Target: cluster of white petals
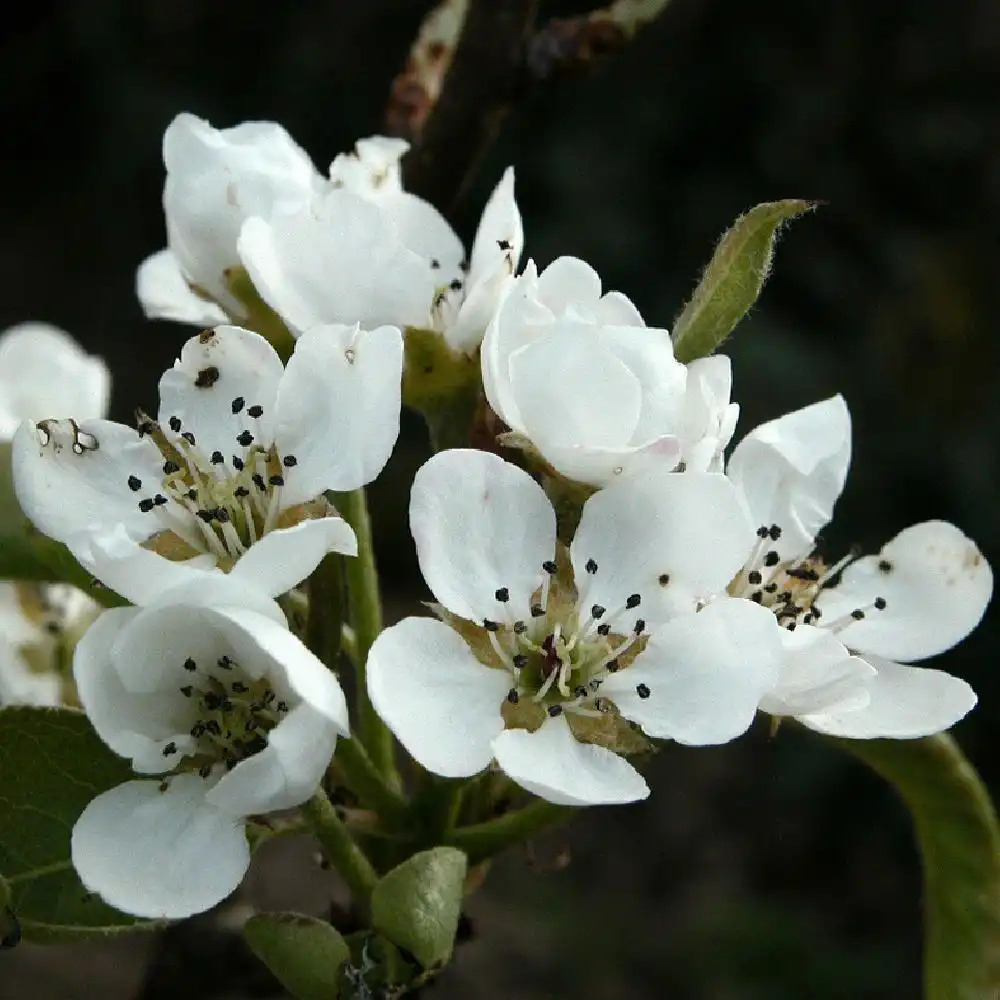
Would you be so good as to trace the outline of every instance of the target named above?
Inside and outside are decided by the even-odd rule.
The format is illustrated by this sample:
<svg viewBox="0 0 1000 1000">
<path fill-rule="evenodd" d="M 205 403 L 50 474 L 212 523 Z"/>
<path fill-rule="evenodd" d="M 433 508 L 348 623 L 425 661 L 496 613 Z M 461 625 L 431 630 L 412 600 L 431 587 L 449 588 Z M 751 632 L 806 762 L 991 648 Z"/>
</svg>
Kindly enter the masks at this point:
<svg viewBox="0 0 1000 1000">
<path fill-rule="evenodd" d="M 577 805 L 633 801 L 649 794 L 644 778 L 613 748 L 632 722 L 650 737 L 703 745 L 728 741 L 748 729 L 762 696 L 777 683 L 782 647 L 771 613 L 750 601 L 707 602 L 722 590 L 754 548 L 755 534 L 734 486 L 724 476 L 706 473 L 673 474 L 668 466 L 617 481 L 588 499 L 569 552 L 570 569 L 562 568 L 556 550 L 556 515 L 543 491 L 528 474 L 492 454 L 454 449 L 431 458 L 416 475 L 410 503 L 410 521 L 424 578 L 445 613 L 442 621 L 411 617 L 383 632 L 371 650 L 366 679 L 373 704 L 410 754 L 431 771 L 450 777 L 473 775 L 493 762 L 523 787 L 554 802 Z"/>
<path fill-rule="evenodd" d="M 67 699 L 68 667 L 76 639 L 96 616 L 97 606 L 84 593 L 68 585 L 0 582 L 0 704 L 58 705 Z M 110 394 L 110 374 L 102 359 L 89 355 L 64 331 L 43 322 L 26 322 L 0 333 L 0 443 L 9 442 L 22 422 L 64 408 L 82 418 L 100 418 L 106 413 Z"/>
<path fill-rule="evenodd" d="M 158 415 L 138 414 L 136 429 L 106 419 L 109 371 L 58 329 L 29 323 L 0 335 L 0 442 L 9 442 L 16 497 L 36 528 L 69 549 L 89 574 L 134 605 L 102 612 L 69 586 L 0 583 L 0 704 L 79 702 L 103 742 L 130 763 L 137 777 L 94 798 L 72 829 L 72 860 L 84 886 L 118 909 L 144 917 L 181 918 L 218 904 L 240 883 L 249 863 L 247 818 L 301 805 L 315 793 L 350 722 L 336 675 L 293 633 L 277 600 L 307 580 L 328 552 L 354 557 L 358 541 L 329 495 L 360 489 L 381 474 L 399 435 L 405 331 L 433 331 L 457 367 L 483 379 L 475 431 L 494 430 L 498 448 L 520 449 L 534 475 L 487 450 L 443 450 L 423 464 L 412 484 L 408 518 L 435 617 L 408 617 L 376 637 L 361 680 L 376 711 L 412 758 L 432 773 L 458 779 L 495 768 L 530 793 L 563 805 L 628 803 L 650 794 L 640 767 L 659 740 L 710 746 L 740 737 L 761 712 L 840 737 L 907 739 L 939 732 L 963 717 L 977 701 L 969 684 L 938 669 L 914 666 L 961 641 L 979 623 L 992 594 L 992 571 L 973 542 L 951 524 L 933 520 L 909 527 L 872 556 L 827 560 L 816 544 L 845 485 L 851 453 L 851 416 L 838 395 L 752 430 L 725 458 L 738 418 L 729 359 L 719 354 L 681 364 L 666 329 L 647 326 L 635 305 L 574 256 L 517 274 L 525 237 L 509 168 L 485 205 L 469 255 L 445 217 L 402 184 L 404 141 L 374 136 L 334 160 L 325 177 L 281 126 L 257 121 L 222 130 L 183 113 L 164 134 L 166 248 L 141 264 L 136 286 L 147 315 L 204 326 L 160 379 Z M 262 301 L 296 338 L 288 363 L 251 326 L 266 313 Z"/>
<path fill-rule="evenodd" d="M 559 257 L 539 274 L 532 261 L 512 285 L 486 333 L 481 354 L 484 391 L 492 409 L 513 432 L 513 440 L 536 450 L 555 470 L 571 480 L 602 487 L 616 477 L 646 467 L 676 466 L 679 462 L 692 471 L 719 470 L 722 452 L 734 432 L 739 407 L 729 401 L 731 374 L 727 357 L 705 358 L 686 366 L 675 359 L 668 330 L 647 327 L 633 303 L 619 291 L 602 294 L 602 282 L 593 268 L 575 257 Z"/>
<path fill-rule="evenodd" d="M 403 342 L 399 329 L 319 326 L 300 338 L 286 367 L 265 339 L 238 327 L 220 326 L 188 340 L 176 364 L 161 377 L 159 419 L 140 417 L 138 430 L 105 420 L 48 419 L 23 423 L 13 439 L 14 482 L 22 508 L 40 530 L 64 544 L 93 573 L 100 554 L 116 556 L 115 590 L 138 603 L 165 584 L 212 567 L 231 572 L 269 595 L 280 595 L 307 577 L 327 552 L 355 553 L 354 533 L 322 496 L 326 490 L 351 491 L 371 481 L 383 469 L 398 436 Z"/>
<path fill-rule="evenodd" d="M 274 123 L 254 122 L 219 131 L 194 115 L 181 114 L 167 128 L 162 151 L 168 174 L 163 197 L 169 248 L 150 257 L 139 269 L 136 289 L 148 316 L 209 326 L 245 318 L 245 305 L 234 295 L 229 281 L 235 269 L 245 267 L 258 293 L 296 337 L 320 324 L 435 328 L 455 351 L 473 353 L 510 282 L 523 246 L 522 223 L 514 197 L 514 173 L 508 169 L 486 205 L 469 258 L 451 226 L 432 205 L 402 188 L 400 160 L 408 147 L 406 141 L 376 136 L 359 141 L 353 153 L 338 155 L 325 179 L 284 129 Z"/>
<path fill-rule="evenodd" d="M 246 817 L 297 806 L 313 794 L 331 760 L 338 737 L 349 734 L 346 701 L 334 675 L 290 632 L 278 604 L 234 577 L 217 574 L 193 578 L 164 590 L 142 606 L 105 611 L 76 647 L 74 674 L 81 703 L 99 736 L 114 752 L 130 760 L 138 777 L 99 795 L 85 809 L 72 830 L 72 861 L 84 885 L 118 909 L 147 918 L 181 918 L 207 909 L 229 896 L 242 879 L 251 857 L 244 829 Z"/>
<path fill-rule="evenodd" d="M 904 665 L 943 653 L 970 633 L 981 620 L 992 593 L 992 571 L 976 545 L 952 524 L 933 520 L 906 528 L 875 555 L 828 564 L 813 552 L 818 532 L 828 523 L 846 480 L 851 451 L 851 420 L 844 400 L 838 395 L 760 426 L 739 442 L 728 462 L 727 475 L 739 489 L 759 534 L 754 554 L 729 587 L 730 594 L 771 608 L 785 647 L 782 671 L 760 707 L 775 716 L 793 716 L 812 729 L 849 738 L 915 738 L 944 730 L 964 716 L 977 702 L 969 684 L 940 670 Z"/>
</svg>

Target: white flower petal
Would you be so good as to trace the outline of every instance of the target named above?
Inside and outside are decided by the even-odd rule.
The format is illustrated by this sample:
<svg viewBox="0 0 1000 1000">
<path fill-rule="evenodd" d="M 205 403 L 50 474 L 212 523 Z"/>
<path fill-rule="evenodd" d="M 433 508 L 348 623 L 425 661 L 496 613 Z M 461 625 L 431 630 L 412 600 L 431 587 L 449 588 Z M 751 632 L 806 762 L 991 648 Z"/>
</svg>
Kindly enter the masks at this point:
<svg viewBox="0 0 1000 1000">
<path fill-rule="evenodd" d="M 697 359 L 687 365 L 687 380 L 683 411 L 678 432 L 682 442 L 682 454 L 688 471 L 721 471 L 722 452 L 729 443 L 734 431 L 739 412 L 739 406 L 730 402 L 732 375 L 730 359 L 722 354 Z"/>
<path fill-rule="evenodd" d="M 0 635 L 17 646 L 35 641 L 38 636 L 39 626 L 27 617 L 19 590 L 21 585 L 6 581 L 0 581 Z"/>
<path fill-rule="evenodd" d="M 376 711 L 415 760 L 432 772 L 448 777 L 468 777 L 486 768 L 493 755 L 492 742 L 504 727 L 500 707 L 511 685 L 511 677 L 503 671 L 483 666 L 456 632 L 437 620 L 408 618 L 381 633 L 370 650 L 366 671 L 368 692 Z"/>
<path fill-rule="evenodd" d="M 308 331 L 297 342 L 278 395 L 275 441 L 281 456 L 293 455 L 297 463 L 284 471 L 283 508 L 308 500 L 327 490 L 350 492 L 372 481 L 383 470 L 399 434 L 403 345 L 400 330 L 387 325 L 367 332 L 355 326 L 321 326 Z"/>
<path fill-rule="evenodd" d="M 95 532 L 121 525 L 134 539 L 145 539 L 162 527 L 153 515 L 141 512 L 137 500 L 155 493 L 162 478 L 162 457 L 148 438 L 140 439 L 133 429 L 106 420 L 50 421 L 37 425 L 25 421 L 13 437 L 12 462 L 15 489 L 22 509 L 41 532 L 62 542 L 81 532 Z M 143 482 L 148 492 L 133 492 L 127 484 L 131 475 Z"/>
<path fill-rule="evenodd" d="M 670 470 L 676 466 L 681 456 L 680 443 L 676 437 L 665 435 L 640 447 L 632 446 L 613 448 L 580 445 L 564 447 L 546 441 L 545 456 L 548 462 L 564 476 L 579 483 L 600 487 L 608 484 L 617 478 L 631 477 L 648 468 Z"/>
<path fill-rule="evenodd" d="M 182 775 L 172 779 L 167 791 L 161 792 L 157 781 L 130 781 L 100 795 L 87 806 L 73 828 L 71 847 L 73 863 L 85 887 L 119 910 L 141 917 L 179 919 L 207 910 L 227 897 L 240 884 L 249 864 L 250 854 L 241 819 L 207 805 L 204 797 L 205 783 L 195 775 Z"/>
<path fill-rule="evenodd" d="M 388 324 L 400 326 L 427 326 L 435 285 L 433 272 L 425 261 L 403 245 L 391 223 L 374 204 L 343 189 L 335 189 L 316 202 L 310 209 L 271 220 L 252 218 L 243 225 L 238 242 L 239 254 L 259 294 L 297 334 L 320 324 L 359 324 L 369 329 Z"/>
<path fill-rule="evenodd" d="M 182 273 L 178 261 L 170 249 L 164 249 L 146 258 L 138 268 L 136 276 L 136 293 L 145 315 L 151 319 L 163 319 L 208 328 L 227 322 L 227 316 L 221 307 L 197 294 L 190 286 Z"/>
<path fill-rule="evenodd" d="M 977 546 L 956 527 L 943 521 L 928 521 L 907 528 L 887 544 L 878 556 L 864 557 L 846 568 L 839 586 L 821 591 L 816 603 L 822 612 L 824 625 L 859 608 L 865 612 L 864 620 L 850 621 L 839 633 L 839 638 L 852 649 L 902 661 L 919 660 L 945 651 L 969 634 L 981 619 L 992 593 L 992 571 Z M 883 611 L 872 608 L 872 603 L 880 596 L 887 603 Z"/>
<path fill-rule="evenodd" d="M 211 613 L 217 619 L 230 647 L 232 657 L 252 675 L 266 675 L 276 681 L 282 681 L 290 692 L 331 724 L 335 733 L 349 736 L 349 717 L 344 694 L 335 675 L 288 629 L 283 621 L 277 622 L 271 617 L 238 607 L 215 607 Z"/>
<path fill-rule="evenodd" d="M 474 286 L 485 279 L 495 271 L 498 263 L 502 263 L 510 274 L 516 268 L 523 250 L 524 240 L 523 224 L 514 193 L 515 179 L 513 167 L 508 167 L 487 202 L 478 225 L 469 260 L 468 285 Z"/>
<path fill-rule="evenodd" d="M 629 803 L 647 798 L 649 789 L 644 779 L 624 758 L 601 746 L 580 743 L 573 735 L 564 715 L 548 719 L 535 733 L 524 730 L 506 730 L 493 741 L 493 748 L 498 765 L 510 778 L 529 791 L 553 803 L 574 806 Z"/>
<path fill-rule="evenodd" d="M 203 579 L 207 574 L 217 574 L 214 557 L 204 554 L 185 561 L 176 562 L 165 558 L 137 543 L 120 525 L 91 535 L 77 536 L 71 540 L 73 552 L 103 585 L 137 605 L 147 605 L 164 591 L 190 581 Z"/>
<path fill-rule="evenodd" d="M 221 131 L 190 114 L 180 114 L 168 125 L 163 142 L 163 156 L 167 171 L 163 200 L 170 248 L 186 278 L 234 314 L 241 314 L 242 308 L 229 293 L 225 279 L 226 269 L 239 264 L 236 246 L 242 222 L 251 216 L 266 218 L 304 206 L 320 186 L 321 179 L 307 155 L 279 124 L 264 122 L 247 122 Z"/>
<path fill-rule="evenodd" d="M 205 796 L 209 804 L 235 815 L 251 815 L 291 808 L 302 803 L 316 791 L 334 755 L 339 728 L 325 715 L 304 702 L 293 708 L 267 736 L 268 746 L 239 764 L 219 780 Z"/>
<path fill-rule="evenodd" d="M 538 298 L 557 317 L 561 317 L 570 308 L 593 311 L 601 297 L 601 280 L 596 271 L 581 259 L 570 256 L 562 256 L 550 263 L 538 276 Z"/>
<path fill-rule="evenodd" d="M 310 576 L 327 553 L 335 552 L 351 556 L 357 555 L 357 539 L 351 527 L 340 517 L 332 515 L 303 521 L 293 527 L 273 530 L 252 545 L 230 570 L 230 575 L 242 580 L 272 597 L 285 593 Z"/>
<path fill-rule="evenodd" d="M 907 666 L 869 655 L 868 659 L 877 672 L 869 687 L 870 700 L 866 706 L 854 709 L 837 706 L 825 712 L 801 716 L 799 720 L 808 727 L 831 735 L 860 739 L 892 738 L 897 739 L 919 738 L 945 730 L 967 714 L 978 702 L 975 693 L 965 681 L 938 670 Z"/>
<path fill-rule="evenodd" d="M 635 305 L 622 292 L 612 291 L 602 296 L 593 308 L 596 322 L 601 325 L 632 327 L 644 327 L 645 323 L 641 314 Z"/>
<path fill-rule="evenodd" d="M 531 597 L 544 575 L 542 565 L 554 557 L 556 536 L 555 513 L 541 488 L 522 470 L 490 453 L 457 449 L 436 454 L 417 471 L 411 491 L 410 524 L 423 577 L 439 602 L 455 614 L 481 624 L 484 618 L 501 621 L 509 615 L 525 617 Z M 500 603 L 495 592 L 506 587 L 510 599 Z"/>
<path fill-rule="evenodd" d="M 756 526 L 777 524 L 783 532 L 774 547 L 785 558 L 801 557 L 811 550 L 817 533 L 831 519 L 834 506 L 843 489 L 851 455 L 851 428 L 849 411 L 842 397 L 837 395 L 759 426 L 745 437 L 734 450 L 727 466 L 727 473 L 744 495 Z"/>
<path fill-rule="evenodd" d="M 637 326 L 626 327 L 610 325 L 599 328 L 598 339 L 602 346 L 624 364 L 639 381 L 641 396 L 641 406 L 638 420 L 631 440 L 632 444 L 641 445 L 664 435 L 678 433 L 684 408 L 687 373 L 685 366 L 675 359 L 669 334 L 666 330 Z"/>
<path fill-rule="evenodd" d="M 622 447 L 630 444 L 638 424 L 642 403 L 640 381 L 624 363 L 602 347 L 590 327 L 568 322 L 556 325 L 545 338 L 518 351 L 510 357 L 510 380 L 522 428 L 546 458 L 548 446 Z"/>
<path fill-rule="evenodd" d="M 0 441 L 10 440 L 23 420 L 37 420 L 69 414 L 80 420 L 103 417 L 106 413 L 110 390 L 110 373 L 102 360 L 86 353 L 67 333 L 46 323 L 28 322 L 9 328 L 0 335 Z"/>
<path fill-rule="evenodd" d="M 794 631 L 778 630 L 784 649 L 779 676 L 775 685 L 760 702 L 760 710 L 776 716 L 799 716 L 818 712 L 862 708 L 870 701 L 869 687 L 876 672 L 867 662 L 850 654 L 831 632 L 808 625 L 800 625 Z"/>
<path fill-rule="evenodd" d="M 160 404 L 159 421 L 165 433 L 169 433 L 169 419 L 180 418 L 183 431 L 194 433 L 199 450 L 207 457 L 218 450 L 228 461 L 234 452 L 242 456 L 245 449 L 235 439 L 248 428 L 257 442 L 266 447 L 272 441 L 275 401 L 284 371 L 280 358 L 265 338 L 240 327 L 223 325 L 190 338 L 183 347 L 180 358 L 162 376 L 159 383 Z M 247 408 L 260 405 L 264 414 L 258 418 L 248 417 Z"/>
<path fill-rule="evenodd" d="M 761 697 L 771 688 L 777 678 L 782 650 L 773 614 L 750 601 L 722 598 L 696 614 L 686 615 L 655 630 L 645 648 L 628 668 L 609 676 L 601 687 L 601 694 L 611 699 L 626 718 L 639 724 L 648 735 L 694 745 L 712 745 L 726 742 L 744 733 L 752 722 Z"/>
<path fill-rule="evenodd" d="M 578 587 L 587 587 L 581 610 L 584 615 L 593 603 L 617 610 L 633 593 L 641 595 L 641 605 L 634 610 L 634 616 L 655 623 L 694 609 L 696 603 L 722 591 L 747 558 L 754 544 L 754 533 L 734 487 L 724 476 L 698 473 L 672 473 L 663 469 L 648 469 L 641 475 L 627 477 L 610 484 L 587 501 L 570 551 Z M 598 566 L 597 573 L 588 574 L 587 565 L 591 559 Z"/>
<path fill-rule="evenodd" d="M 400 160 L 409 148 L 409 142 L 399 138 L 376 135 L 357 140 L 354 151 L 337 155 L 330 167 L 330 178 L 336 184 L 342 185 L 351 191 L 375 198 L 380 191 L 393 192 L 401 190 Z"/>
<path fill-rule="evenodd" d="M 482 342 L 484 334 L 515 282 L 508 263 L 503 259 L 496 263 L 493 272 L 474 284 L 469 284 L 454 321 L 445 327 L 443 334 L 448 345 L 455 351 L 473 355 Z"/>
<path fill-rule="evenodd" d="M 432 260 L 438 265 L 434 270 L 443 275 L 448 276 L 459 272 L 465 253 L 462 243 L 450 225 L 434 206 L 420 197 L 405 191 L 399 190 L 376 198 L 376 203 L 385 216 L 392 221 L 399 239 L 405 247 L 431 265 Z"/>
</svg>

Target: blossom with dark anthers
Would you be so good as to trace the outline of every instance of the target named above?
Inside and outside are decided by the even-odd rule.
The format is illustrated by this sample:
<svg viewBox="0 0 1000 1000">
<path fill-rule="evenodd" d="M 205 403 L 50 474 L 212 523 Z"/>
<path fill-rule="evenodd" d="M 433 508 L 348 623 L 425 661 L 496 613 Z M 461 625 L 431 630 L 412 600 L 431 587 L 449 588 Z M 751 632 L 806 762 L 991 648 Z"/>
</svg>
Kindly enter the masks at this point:
<svg viewBox="0 0 1000 1000">
<path fill-rule="evenodd" d="M 402 188 L 399 160 L 408 145 L 402 140 L 375 136 L 358 142 L 354 152 L 338 156 L 331 167 L 331 184 L 325 192 L 299 211 L 249 219 L 240 233 L 239 254 L 259 294 L 297 335 L 317 323 L 341 322 L 384 323 L 432 329 L 440 333 L 451 350 L 471 354 L 478 348 L 485 330 L 508 289 L 523 246 L 523 227 L 514 196 L 514 170 L 508 169 L 485 206 L 468 259 L 459 238 L 434 206 Z"/>
<path fill-rule="evenodd" d="M 336 677 L 291 633 L 277 604 L 232 577 L 206 574 L 159 593 L 146 606 L 106 611 L 77 644 L 73 669 L 81 704 L 98 735 L 115 753 L 130 760 L 137 777 L 94 798 L 76 822 L 71 841 L 73 863 L 84 885 L 117 909 L 143 917 L 179 919 L 211 908 L 237 887 L 250 861 L 244 828 L 246 817 L 294 807 L 312 796 L 332 758 L 338 737 L 349 735 L 347 707 Z"/>
<path fill-rule="evenodd" d="M 814 552 L 816 534 L 827 524 L 846 480 L 851 448 L 850 415 L 842 398 L 838 395 L 760 426 L 742 440 L 729 459 L 727 474 L 739 489 L 758 528 L 755 551 L 728 587 L 730 594 L 772 610 L 786 650 L 777 684 L 761 701 L 761 709 L 777 716 L 793 716 L 812 728 L 835 735 L 858 738 L 914 738 L 945 730 L 975 706 L 976 695 L 965 681 L 938 670 L 903 665 L 942 653 L 965 637 L 979 623 L 992 593 L 992 571 L 975 544 L 953 525 L 940 521 L 923 522 L 902 531 L 875 556 L 858 557 L 854 554 L 830 563 Z"/>
<path fill-rule="evenodd" d="M 120 594 L 138 601 L 155 583 L 150 574 L 217 568 L 234 573 L 274 596 L 288 590 L 309 575 L 327 551 L 355 554 L 355 535 L 324 498 L 325 490 L 352 491 L 373 480 L 384 466 L 398 436 L 403 338 L 397 328 L 317 327 L 299 340 L 286 368 L 266 340 L 241 328 L 223 326 L 189 339 L 177 363 L 161 377 L 159 419 L 140 415 L 137 430 L 104 420 L 46 420 L 25 422 L 14 437 L 14 483 L 23 509 L 41 531 L 65 544 L 93 572 L 98 549 L 112 544 L 116 555 L 134 565 L 134 572 L 119 576 Z M 122 534 L 145 547 L 122 545 Z"/>
<path fill-rule="evenodd" d="M 657 471 L 613 483 L 587 500 L 571 547 L 557 552 L 555 512 L 543 491 L 526 472 L 487 452 L 456 450 L 439 453 L 418 470 L 411 495 L 410 521 L 424 578 L 440 604 L 441 620 L 410 617 L 382 633 L 371 650 L 367 668 L 368 690 L 375 708 L 416 761 L 436 773 L 451 777 L 473 775 L 493 762 L 518 784 L 551 801 L 577 805 L 634 801 L 649 794 L 644 780 L 622 754 L 649 749 L 648 737 L 711 745 L 735 738 L 750 725 L 761 697 L 775 683 L 782 644 L 770 613 L 750 602 L 727 600 L 708 603 L 746 559 L 754 543 L 753 531 L 731 483 L 722 475 Z"/>
<path fill-rule="evenodd" d="M 539 273 L 532 261 L 512 284 L 484 337 L 481 356 L 483 386 L 490 406 L 511 431 L 504 442 L 536 452 L 562 476 L 598 487 L 647 465 L 684 466 L 693 471 L 719 471 L 721 453 L 732 434 L 739 409 L 729 402 L 730 369 L 725 357 L 705 358 L 685 367 L 675 357 L 667 330 L 647 327 L 635 306 L 621 292 L 602 293 L 601 279 L 587 263 L 574 257 L 560 257 Z"/>
</svg>

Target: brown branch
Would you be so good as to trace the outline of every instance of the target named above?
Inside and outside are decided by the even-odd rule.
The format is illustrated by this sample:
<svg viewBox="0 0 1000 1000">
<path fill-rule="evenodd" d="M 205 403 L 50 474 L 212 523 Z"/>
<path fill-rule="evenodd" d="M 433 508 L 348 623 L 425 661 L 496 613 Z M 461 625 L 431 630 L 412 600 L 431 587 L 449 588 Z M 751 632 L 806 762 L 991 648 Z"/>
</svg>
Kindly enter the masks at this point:
<svg viewBox="0 0 1000 1000">
<path fill-rule="evenodd" d="M 437 102 L 426 119 L 419 142 L 406 154 L 402 163 L 405 186 L 449 215 L 462 193 L 469 176 L 494 139 L 523 82 L 526 45 L 535 20 L 536 0 L 468 0 L 467 14 Z"/>
<path fill-rule="evenodd" d="M 666 8 L 670 0 L 616 0 L 611 5 L 588 14 L 566 19 L 552 19 L 533 35 L 529 43 L 527 55 L 528 72 L 532 80 L 542 82 L 557 76 L 573 74 L 587 69 L 609 57 L 620 53 L 640 29 L 653 20 Z"/>
</svg>

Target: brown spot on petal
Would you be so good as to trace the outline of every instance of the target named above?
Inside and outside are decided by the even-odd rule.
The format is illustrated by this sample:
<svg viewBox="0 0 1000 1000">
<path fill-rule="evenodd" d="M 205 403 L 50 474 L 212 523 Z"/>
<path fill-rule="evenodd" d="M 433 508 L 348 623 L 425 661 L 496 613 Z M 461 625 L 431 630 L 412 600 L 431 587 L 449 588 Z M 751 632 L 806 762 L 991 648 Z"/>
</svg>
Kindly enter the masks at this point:
<svg viewBox="0 0 1000 1000">
<path fill-rule="evenodd" d="M 215 385 L 218 381 L 220 377 L 219 368 L 213 365 L 206 367 L 199 371 L 194 381 L 195 388 L 209 388 Z"/>
<path fill-rule="evenodd" d="M 198 337 L 199 343 L 204 344 L 212 343 L 216 337 L 215 329 L 206 329 Z"/>
</svg>

